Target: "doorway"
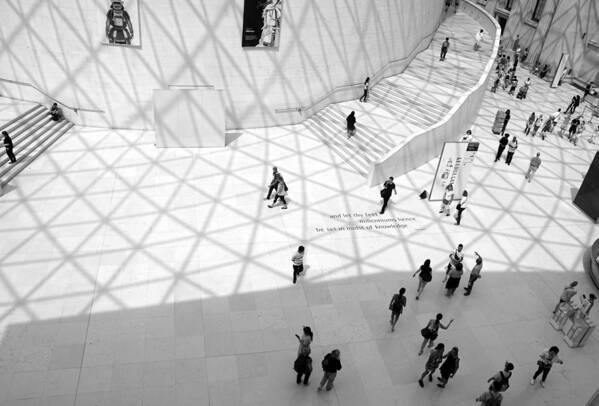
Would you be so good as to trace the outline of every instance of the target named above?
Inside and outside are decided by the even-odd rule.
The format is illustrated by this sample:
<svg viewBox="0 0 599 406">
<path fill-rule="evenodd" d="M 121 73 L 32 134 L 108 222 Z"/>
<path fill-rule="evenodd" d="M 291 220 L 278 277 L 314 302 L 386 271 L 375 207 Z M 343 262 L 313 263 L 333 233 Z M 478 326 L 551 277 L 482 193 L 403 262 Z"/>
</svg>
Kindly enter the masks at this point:
<svg viewBox="0 0 599 406">
<path fill-rule="evenodd" d="M 501 29 L 501 34 L 503 34 L 505 26 L 507 22 L 507 18 L 499 14 L 496 14 L 495 17 L 499 24 Z"/>
</svg>

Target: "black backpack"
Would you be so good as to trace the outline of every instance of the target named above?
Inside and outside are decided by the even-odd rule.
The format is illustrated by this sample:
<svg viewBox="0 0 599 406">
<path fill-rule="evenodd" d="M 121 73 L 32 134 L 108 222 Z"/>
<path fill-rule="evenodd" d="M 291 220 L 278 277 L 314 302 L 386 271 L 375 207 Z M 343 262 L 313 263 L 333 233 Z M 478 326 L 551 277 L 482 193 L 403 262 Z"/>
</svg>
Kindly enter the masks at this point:
<svg viewBox="0 0 599 406">
<path fill-rule="evenodd" d="M 324 370 L 328 366 L 330 357 L 331 357 L 331 354 L 326 354 L 322 362 L 321 361 L 321 365 L 323 369 Z"/>
</svg>

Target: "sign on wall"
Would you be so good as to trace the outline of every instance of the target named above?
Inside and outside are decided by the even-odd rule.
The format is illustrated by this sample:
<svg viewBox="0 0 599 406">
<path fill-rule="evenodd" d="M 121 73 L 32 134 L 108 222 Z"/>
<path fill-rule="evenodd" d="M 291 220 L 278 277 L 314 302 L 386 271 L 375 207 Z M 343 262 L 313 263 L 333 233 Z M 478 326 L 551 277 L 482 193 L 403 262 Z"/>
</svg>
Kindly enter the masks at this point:
<svg viewBox="0 0 599 406">
<path fill-rule="evenodd" d="M 470 169 L 479 146 L 479 142 L 445 142 L 443 148 L 438 164 L 430 194 L 429 200 L 434 201 L 441 201 L 447 185 L 452 183 L 456 196 L 461 196 L 463 190 L 465 190 L 467 185 Z"/>
<path fill-rule="evenodd" d="M 140 35 L 139 0 L 106 0 L 106 7 L 105 30 L 103 44 L 125 46 L 141 46 Z"/>
<path fill-rule="evenodd" d="M 244 5 L 243 31 L 242 34 L 242 47 L 255 47 L 278 48 L 279 44 L 283 0 L 245 0 Z"/>
</svg>

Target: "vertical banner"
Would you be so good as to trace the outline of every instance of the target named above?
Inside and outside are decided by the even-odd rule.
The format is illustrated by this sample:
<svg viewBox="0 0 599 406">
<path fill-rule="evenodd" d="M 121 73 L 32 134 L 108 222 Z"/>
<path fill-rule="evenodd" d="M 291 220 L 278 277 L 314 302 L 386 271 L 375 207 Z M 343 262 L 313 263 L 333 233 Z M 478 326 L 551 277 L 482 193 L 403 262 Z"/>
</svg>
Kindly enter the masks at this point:
<svg viewBox="0 0 599 406">
<path fill-rule="evenodd" d="M 568 54 L 562 54 L 559 63 L 552 81 L 551 86 L 553 88 L 557 87 L 562 79 L 567 73 L 567 68 L 566 66 L 569 56 Z"/>
<path fill-rule="evenodd" d="M 244 5 L 242 40 L 242 47 L 255 47 L 278 48 L 279 44 L 283 0 L 245 0 Z"/>
<path fill-rule="evenodd" d="M 104 22 L 105 30 L 102 43 L 106 45 L 129 46 L 141 46 L 139 3 L 140 0 L 120 0 L 116 1 L 106 0 L 106 12 Z"/>
<path fill-rule="evenodd" d="M 468 181 L 470 170 L 479 146 L 479 142 L 445 142 L 438 163 L 437 169 L 429 197 L 429 201 L 442 201 L 447 184 L 453 184 L 455 195 L 458 199 L 466 187 Z"/>
</svg>

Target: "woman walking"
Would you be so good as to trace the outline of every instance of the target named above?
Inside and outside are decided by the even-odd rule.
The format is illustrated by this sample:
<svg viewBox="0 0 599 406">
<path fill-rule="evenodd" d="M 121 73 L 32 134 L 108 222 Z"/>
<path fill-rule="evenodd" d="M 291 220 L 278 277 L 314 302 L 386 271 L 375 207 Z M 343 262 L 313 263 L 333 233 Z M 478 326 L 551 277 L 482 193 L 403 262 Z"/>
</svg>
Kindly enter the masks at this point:
<svg viewBox="0 0 599 406">
<path fill-rule="evenodd" d="M 451 297 L 459 285 L 461 278 L 463 274 L 463 263 L 459 263 L 454 267 L 452 267 L 448 274 L 448 278 L 445 287 L 447 289 L 446 296 Z"/>
<path fill-rule="evenodd" d="M 537 118 L 534 124 L 532 135 L 534 137 L 537 133 L 543 121 L 543 116 L 541 113 Z"/>
<path fill-rule="evenodd" d="M 511 113 L 509 109 L 507 109 L 502 127 L 501 134 L 502 135 L 504 134 L 509 121 L 511 117 Z"/>
<path fill-rule="evenodd" d="M 371 78 L 367 77 L 364 83 L 363 88 L 363 94 L 360 98 L 359 101 L 362 102 L 367 102 L 368 95 L 369 91 L 369 83 L 370 79 Z"/>
<path fill-rule="evenodd" d="M 302 337 L 295 335 L 299 342 L 298 351 L 298 356 L 303 355 L 308 355 L 312 352 L 310 346 L 313 340 L 313 332 L 309 326 L 303 326 L 303 333 Z"/>
<path fill-rule="evenodd" d="M 539 359 L 537 362 L 538 368 L 530 382 L 531 385 L 534 385 L 538 376 L 542 374 L 542 378 L 539 384 L 543 387 L 548 374 L 553 364 L 556 363 L 563 364 L 563 361 L 558 357 L 559 349 L 557 346 L 552 346 L 550 349 L 540 354 Z"/>
<path fill-rule="evenodd" d="M 518 147 L 518 142 L 516 137 L 514 136 L 508 145 L 508 151 L 505 160 L 506 165 L 511 165 L 511 162 L 513 158 L 513 156 L 515 152 Z"/>
<path fill-rule="evenodd" d="M 443 357 L 445 360 L 439 369 L 441 376 L 437 379 L 441 382 L 437 386 L 441 388 L 445 387 L 449 379 L 453 377 L 457 371 L 459 367 L 459 363 L 458 348 L 454 347 Z"/>
<path fill-rule="evenodd" d="M 434 373 L 440 365 L 443 358 L 444 347 L 444 343 L 439 343 L 431 352 L 427 361 L 425 365 L 425 370 L 422 374 L 418 382 L 421 387 L 424 387 L 424 378 L 428 375 L 429 382 L 432 382 Z"/>
<path fill-rule="evenodd" d="M 545 137 L 547 133 L 551 132 L 554 123 L 552 117 L 549 117 L 545 122 L 542 129 L 541 136 L 542 140 L 545 140 Z"/>
<path fill-rule="evenodd" d="M 527 121 L 526 126 L 524 131 L 525 135 L 528 135 L 530 132 L 535 122 L 536 117 L 535 116 L 535 112 L 532 112 Z"/>
<path fill-rule="evenodd" d="M 445 213 L 446 217 L 450 215 L 450 206 L 452 202 L 454 197 L 454 193 L 452 184 L 448 184 L 446 187 L 442 201 L 442 204 L 439 213 Z"/>
<path fill-rule="evenodd" d="M 462 194 L 462 196 L 459 203 L 457 204 L 456 209 L 456 216 L 455 214 L 456 220 L 456 225 L 460 225 L 461 220 L 462 216 L 462 212 L 467 208 L 468 198 L 468 193 L 465 189 Z"/>
<path fill-rule="evenodd" d="M 447 325 L 443 325 L 441 322 L 443 315 L 439 312 L 434 319 L 429 320 L 427 326 L 421 330 L 421 334 L 423 338 L 424 338 L 418 355 L 422 355 L 425 347 L 428 343 L 429 348 L 433 347 L 434 341 L 438 336 L 438 332 L 439 328 L 448 329 L 455 319 L 451 319 Z"/>
<path fill-rule="evenodd" d="M 417 290 L 417 295 L 415 299 L 418 300 L 424 289 L 427 283 L 429 283 L 432 279 L 432 269 L 430 266 L 430 259 L 426 259 L 423 264 L 413 275 L 414 278 L 417 274 L 419 277 L 419 284 Z"/>
<path fill-rule="evenodd" d="M 396 324 L 401 313 L 402 313 L 403 309 L 406 305 L 407 301 L 405 295 L 406 289 L 402 287 L 397 294 L 394 294 L 389 305 L 389 310 L 391 310 L 391 320 L 390 318 L 391 331 L 393 332 Z"/>
<path fill-rule="evenodd" d="M 275 207 L 277 200 L 281 200 L 281 201 L 283 205 L 282 205 L 281 209 L 287 209 L 287 203 L 285 197 L 287 194 L 288 188 L 282 176 L 279 175 L 279 180 L 277 184 L 277 187 L 275 197 L 272 203 L 273 204 L 268 205 L 269 209 Z"/>
<path fill-rule="evenodd" d="M 355 135 L 356 130 L 355 127 L 356 120 L 354 111 L 353 111 L 347 116 L 346 121 L 346 127 L 347 131 L 348 139 L 352 137 L 351 136 Z"/>
<path fill-rule="evenodd" d="M 496 374 L 489 378 L 487 382 L 491 383 L 490 389 L 495 386 L 497 389 L 497 391 L 504 392 L 509 388 L 509 379 L 511 378 L 514 367 L 512 363 L 506 361 L 504 366 L 504 370 L 500 371 Z"/>
</svg>

